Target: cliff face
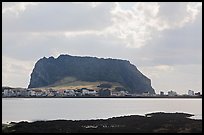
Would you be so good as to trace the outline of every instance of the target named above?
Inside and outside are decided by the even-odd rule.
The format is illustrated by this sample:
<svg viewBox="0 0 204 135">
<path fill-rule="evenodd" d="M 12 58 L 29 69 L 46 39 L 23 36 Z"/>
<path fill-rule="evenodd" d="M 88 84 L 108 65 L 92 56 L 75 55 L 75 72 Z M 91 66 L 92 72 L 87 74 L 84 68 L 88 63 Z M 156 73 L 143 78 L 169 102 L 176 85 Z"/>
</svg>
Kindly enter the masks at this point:
<svg viewBox="0 0 204 135">
<path fill-rule="evenodd" d="M 38 61 L 35 65 L 35 66 L 31 75 L 30 83 L 28 87 L 29 88 L 33 88 L 47 86 L 53 84 L 61 79 L 65 78 L 66 77 L 73 77 L 77 78 L 77 80 L 94 82 L 95 81 L 100 81 L 117 82 L 124 86 L 130 93 L 141 93 L 146 92 L 155 93 L 154 89 L 151 86 L 151 80 L 145 76 L 133 65 L 128 61 L 124 60 L 112 59 L 107 59 L 92 57 L 82 57 L 66 55 L 60 55 L 59 57 L 55 59 L 54 57 L 45 58 L 45 57 L 39 60 Z"/>
</svg>

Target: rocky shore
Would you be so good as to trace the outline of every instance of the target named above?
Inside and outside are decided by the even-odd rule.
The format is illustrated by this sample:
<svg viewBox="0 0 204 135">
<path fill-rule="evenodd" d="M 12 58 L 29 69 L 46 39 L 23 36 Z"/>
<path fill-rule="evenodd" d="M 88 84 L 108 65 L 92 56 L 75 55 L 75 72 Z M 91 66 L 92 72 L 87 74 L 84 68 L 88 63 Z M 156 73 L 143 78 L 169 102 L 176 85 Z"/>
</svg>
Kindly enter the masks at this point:
<svg viewBox="0 0 204 135">
<path fill-rule="evenodd" d="M 202 120 L 198 120 L 187 118 L 194 115 L 183 113 L 167 113 L 159 112 L 157 113 L 146 114 L 145 116 L 133 115 L 129 116 L 115 117 L 107 119 L 89 120 L 61 120 L 43 121 L 27 122 L 23 121 L 18 123 L 12 122 L 8 124 L 2 124 L 2 132 L 5 133 L 202 133 Z"/>
</svg>

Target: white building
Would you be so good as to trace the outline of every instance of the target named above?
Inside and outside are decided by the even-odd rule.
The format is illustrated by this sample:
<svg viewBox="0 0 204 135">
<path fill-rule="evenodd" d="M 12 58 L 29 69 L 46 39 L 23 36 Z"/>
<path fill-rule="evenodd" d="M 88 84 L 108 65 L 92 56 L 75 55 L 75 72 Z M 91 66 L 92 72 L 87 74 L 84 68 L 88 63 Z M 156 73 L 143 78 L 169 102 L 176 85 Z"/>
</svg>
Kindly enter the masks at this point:
<svg viewBox="0 0 204 135">
<path fill-rule="evenodd" d="M 76 96 L 75 91 L 73 90 L 65 90 L 64 93 L 65 96 Z"/>
<path fill-rule="evenodd" d="M 32 96 L 36 96 L 36 92 L 32 90 L 30 95 Z"/>
<path fill-rule="evenodd" d="M 92 95 L 93 96 L 97 94 L 98 93 L 94 90 L 83 89 L 82 91 L 82 95 Z"/>
<path fill-rule="evenodd" d="M 190 96 L 194 96 L 195 95 L 193 90 L 188 90 L 188 95 Z"/>
<path fill-rule="evenodd" d="M 42 90 L 41 90 L 35 89 L 37 90 L 32 90 L 35 91 L 35 95 L 38 96 L 42 96 L 42 92 L 43 94 Z"/>
<path fill-rule="evenodd" d="M 15 96 L 17 95 L 12 91 L 14 90 L 9 89 L 5 89 L 3 94 L 5 98 L 6 97 L 10 97 Z"/>
<path fill-rule="evenodd" d="M 4 96 L 9 96 L 9 89 L 5 89 L 4 92 Z"/>
<path fill-rule="evenodd" d="M 112 91 L 111 95 L 114 96 L 124 96 L 128 95 L 128 92 L 126 91 Z"/>
</svg>

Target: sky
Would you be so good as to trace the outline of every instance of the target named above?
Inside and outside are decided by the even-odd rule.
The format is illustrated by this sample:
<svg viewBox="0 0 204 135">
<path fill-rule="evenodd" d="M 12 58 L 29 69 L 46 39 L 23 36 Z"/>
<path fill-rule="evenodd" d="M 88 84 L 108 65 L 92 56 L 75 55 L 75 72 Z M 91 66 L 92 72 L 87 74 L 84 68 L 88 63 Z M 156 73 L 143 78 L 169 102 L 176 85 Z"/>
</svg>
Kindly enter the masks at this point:
<svg viewBox="0 0 204 135">
<path fill-rule="evenodd" d="M 61 54 L 67 54 L 75 56 L 92 56 L 102 58 L 112 58 L 128 60 L 133 64 L 146 76 L 151 79 L 152 86 L 158 94 L 161 90 L 167 93 L 167 91 L 173 90 L 180 94 L 186 93 L 189 89 L 202 92 L 202 2 L 151 2 L 88 2 L 85 3 L 81 2 L 56 2 L 52 3 L 36 2 L 2 2 L 2 86 L 27 87 L 30 80 L 30 76 L 35 64 L 40 58 L 53 56 L 56 58 Z"/>
</svg>

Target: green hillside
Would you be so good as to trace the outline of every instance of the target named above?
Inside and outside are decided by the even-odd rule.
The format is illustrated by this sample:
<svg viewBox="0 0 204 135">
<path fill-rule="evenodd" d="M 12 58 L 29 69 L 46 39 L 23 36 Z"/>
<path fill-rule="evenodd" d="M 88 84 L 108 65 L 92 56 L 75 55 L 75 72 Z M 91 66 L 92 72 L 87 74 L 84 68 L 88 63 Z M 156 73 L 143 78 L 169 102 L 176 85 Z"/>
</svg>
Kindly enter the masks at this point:
<svg viewBox="0 0 204 135">
<path fill-rule="evenodd" d="M 111 86 L 110 90 L 114 90 L 116 86 L 117 87 L 123 87 L 122 85 L 116 82 L 112 82 L 100 81 L 91 82 L 78 80 L 74 77 L 66 77 L 62 79 L 61 80 L 56 82 L 53 84 L 46 87 L 40 87 L 43 88 L 50 88 L 58 90 L 59 89 L 77 89 L 86 88 L 90 89 L 99 90 L 100 88 L 96 86 L 99 86 L 101 84 L 105 84 L 107 83 L 112 85 L 112 88 Z"/>
</svg>

